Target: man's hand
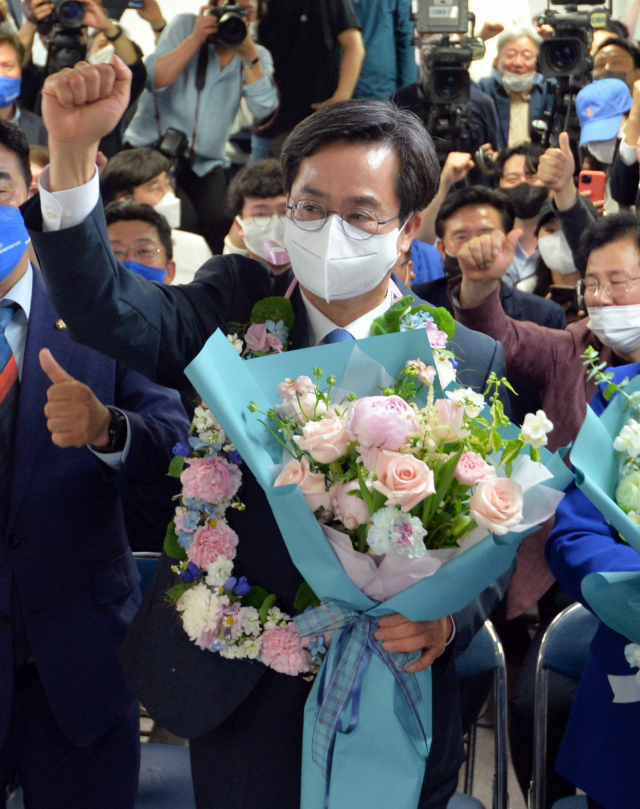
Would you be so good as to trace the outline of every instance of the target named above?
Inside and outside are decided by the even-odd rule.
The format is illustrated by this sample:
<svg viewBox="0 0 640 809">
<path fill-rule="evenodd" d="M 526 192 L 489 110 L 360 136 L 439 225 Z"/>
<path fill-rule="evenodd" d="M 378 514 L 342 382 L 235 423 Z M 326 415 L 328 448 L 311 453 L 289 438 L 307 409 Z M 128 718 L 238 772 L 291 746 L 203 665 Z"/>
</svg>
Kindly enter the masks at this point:
<svg viewBox="0 0 640 809">
<path fill-rule="evenodd" d="M 451 152 L 447 157 L 441 173 L 441 185 L 448 188 L 452 185 L 465 179 L 470 170 L 474 168 L 475 164 L 469 153 Z"/>
<path fill-rule="evenodd" d="M 340 102 L 349 99 L 341 97 L 337 95 L 335 95 L 323 101 L 311 104 L 312 109 L 316 110 L 320 110 L 333 105 Z"/>
<path fill-rule="evenodd" d="M 201 7 L 192 32 L 189 36 L 199 47 L 209 40 L 209 37 L 218 32 L 218 17 L 209 13 L 214 7 L 213 5 L 206 5 Z"/>
<path fill-rule="evenodd" d="M 415 662 L 406 668 L 406 672 L 415 673 L 424 670 L 433 664 L 436 659 L 444 653 L 447 642 L 451 636 L 453 629 L 453 620 L 448 616 L 437 621 L 411 622 L 399 613 L 382 617 L 379 622 L 379 627 L 375 634 L 375 638 L 383 642 L 383 648 L 389 652 L 411 652 L 423 650 L 422 656 Z"/>
<path fill-rule="evenodd" d="M 486 41 L 502 33 L 505 29 L 504 24 L 499 22 L 485 22 L 482 27 L 478 35 L 481 40 Z"/>
<path fill-rule="evenodd" d="M 81 447 L 88 444 L 98 447 L 106 447 L 109 442 L 109 428 L 111 420 L 111 413 L 95 396 L 89 387 L 71 377 L 56 361 L 48 349 L 42 349 L 39 355 L 41 367 L 53 384 L 47 391 L 48 401 L 44 409 L 47 420 L 47 426 L 51 433 L 53 443 L 60 447 Z"/>
<path fill-rule="evenodd" d="M 143 0 L 143 4 L 142 7 L 137 9 L 137 14 L 144 20 L 149 23 L 154 30 L 165 24 L 165 21 L 161 10 L 157 0 Z"/>
<path fill-rule="evenodd" d="M 516 247 L 522 234 L 522 230 L 514 230 L 506 236 L 502 231 L 496 230 L 491 233 L 473 238 L 464 244 L 457 256 L 459 265 L 465 279 L 472 282 L 478 282 L 497 281 L 501 279 L 513 262 Z"/>
<path fill-rule="evenodd" d="M 113 56 L 110 63 L 95 66 L 80 62 L 74 69 L 66 68 L 59 72 L 51 75 L 45 81 L 42 92 L 42 114 L 49 136 L 49 143 L 60 144 L 82 147 L 97 145 L 100 139 L 112 131 L 119 123 L 129 102 L 131 79 L 131 72 L 119 57 Z"/>
<path fill-rule="evenodd" d="M 52 14 L 54 9 L 54 4 L 49 1 L 51 0 L 31 0 L 29 18 L 35 23 L 41 22 Z"/>
<path fill-rule="evenodd" d="M 559 137 L 559 148 L 549 148 L 540 158 L 537 175 L 546 187 L 554 191 L 562 191 L 569 182 L 573 185 L 573 176 L 575 169 L 575 163 L 570 144 L 569 137 L 566 132 L 562 132 Z"/>
</svg>

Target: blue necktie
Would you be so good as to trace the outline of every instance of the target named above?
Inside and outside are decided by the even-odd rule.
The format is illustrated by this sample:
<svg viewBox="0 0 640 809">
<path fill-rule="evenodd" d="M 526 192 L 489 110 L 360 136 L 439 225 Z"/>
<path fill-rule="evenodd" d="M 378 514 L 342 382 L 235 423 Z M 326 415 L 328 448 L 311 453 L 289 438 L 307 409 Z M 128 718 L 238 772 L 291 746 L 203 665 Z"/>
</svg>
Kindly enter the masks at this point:
<svg viewBox="0 0 640 809">
<path fill-rule="evenodd" d="M 321 340 L 320 345 L 349 341 L 355 340 L 355 338 L 348 330 L 337 328 L 330 332 Z"/>
<path fill-rule="evenodd" d="M 0 464 L 0 509 L 5 511 L 8 507 L 11 484 L 15 423 L 18 401 L 19 385 L 17 364 L 12 350 L 5 336 L 5 330 L 18 308 L 18 304 L 12 302 L 7 305 L 0 305 L 0 456 L 2 460 Z"/>
</svg>

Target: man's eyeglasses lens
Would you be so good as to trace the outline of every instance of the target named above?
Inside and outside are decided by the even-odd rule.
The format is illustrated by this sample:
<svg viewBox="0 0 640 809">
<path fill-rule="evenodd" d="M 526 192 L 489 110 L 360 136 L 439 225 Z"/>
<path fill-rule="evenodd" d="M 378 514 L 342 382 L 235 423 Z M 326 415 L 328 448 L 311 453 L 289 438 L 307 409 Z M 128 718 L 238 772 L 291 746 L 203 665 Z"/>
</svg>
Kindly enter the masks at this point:
<svg viewBox="0 0 640 809">
<path fill-rule="evenodd" d="M 378 229 L 380 222 L 375 213 L 367 209 L 361 208 L 354 208 L 344 212 L 341 216 L 341 224 L 347 235 L 356 240 L 366 240 L 375 235 Z M 323 227 L 329 215 L 325 207 L 321 204 L 311 200 L 301 200 L 289 207 L 292 212 L 292 217 L 295 224 L 304 231 L 318 231 Z"/>
<path fill-rule="evenodd" d="M 271 222 L 273 218 L 277 218 L 283 225 L 287 218 L 285 213 L 272 215 L 273 217 L 268 215 L 256 216 L 249 217 L 257 227 L 266 228 Z"/>
<path fill-rule="evenodd" d="M 147 248 L 142 248 L 131 252 L 135 261 L 144 264 L 149 264 L 155 260 L 156 255 L 160 252 L 160 248 L 153 249 Z M 114 250 L 113 253 L 117 260 L 121 262 L 124 262 L 127 256 L 128 251 L 120 249 L 121 250 Z"/>
<path fill-rule="evenodd" d="M 640 279 L 634 279 L 624 278 L 626 279 L 616 280 L 600 285 L 598 281 L 594 279 L 582 280 L 577 283 L 577 293 L 582 297 L 595 298 L 600 290 L 604 289 L 612 299 L 623 297 L 628 291 L 631 285 Z"/>
</svg>

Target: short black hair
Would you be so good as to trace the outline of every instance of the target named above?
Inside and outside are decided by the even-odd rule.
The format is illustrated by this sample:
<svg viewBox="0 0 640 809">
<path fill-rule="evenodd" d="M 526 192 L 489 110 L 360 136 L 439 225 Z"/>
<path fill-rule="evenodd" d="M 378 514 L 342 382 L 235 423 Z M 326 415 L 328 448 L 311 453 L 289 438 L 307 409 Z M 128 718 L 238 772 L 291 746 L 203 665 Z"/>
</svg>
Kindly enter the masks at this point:
<svg viewBox="0 0 640 809">
<path fill-rule="evenodd" d="M 614 45 L 626 51 L 632 58 L 634 63 L 635 69 L 640 69 L 640 47 L 633 42 L 625 38 L 618 36 L 618 37 L 604 41 L 600 46 L 596 52 L 596 56 L 603 48 Z"/>
<path fill-rule="evenodd" d="M 635 241 L 640 257 L 640 223 L 634 214 L 626 212 L 598 218 L 585 229 L 580 237 L 578 250 L 575 259 L 576 267 L 583 278 L 585 274 L 589 257 L 592 252 L 609 244 L 629 239 Z"/>
<path fill-rule="evenodd" d="M 406 110 L 401 110 L 391 101 L 367 99 L 351 99 L 320 110 L 298 124 L 287 139 L 282 154 L 286 191 L 290 192 L 303 160 L 315 153 L 317 149 L 337 141 L 343 141 L 348 143 L 387 144 L 396 150 L 400 164 L 396 187 L 396 191 L 400 204 L 399 218 L 404 221 L 412 214 L 422 210 L 431 202 L 439 187 L 440 170 L 434 145 L 429 134 L 418 116 Z"/>
<path fill-rule="evenodd" d="M 20 170 L 28 190 L 31 184 L 32 178 L 29 155 L 29 145 L 26 137 L 18 125 L 11 122 L 7 122 L 0 119 L 0 145 L 15 155 Z"/>
<path fill-rule="evenodd" d="M 118 200 L 121 196 L 131 196 L 134 192 L 135 188 L 157 177 L 163 172 L 169 170 L 170 164 L 168 159 L 155 150 L 147 148 L 125 149 L 112 157 L 103 171 L 100 178 L 101 195 L 105 204 Z"/>
<path fill-rule="evenodd" d="M 24 63 L 25 57 L 25 51 L 24 47 L 8 23 L 4 23 L 0 25 L 0 44 L 8 44 L 15 50 L 20 67 Z"/>
<path fill-rule="evenodd" d="M 530 174 L 536 174 L 540 158 L 544 152 L 544 148 L 540 144 L 528 143 L 523 143 L 516 146 L 503 149 L 499 152 L 498 157 L 494 165 L 494 171 L 498 179 L 502 178 L 506 162 L 515 155 L 524 155 L 526 172 Z"/>
<path fill-rule="evenodd" d="M 273 158 L 265 158 L 254 163 L 250 163 L 238 172 L 230 183 L 228 190 L 228 202 L 229 208 L 234 217 L 241 215 L 246 197 L 252 197 L 264 199 L 285 195 L 284 174 L 280 160 Z"/>
<path fill-rule="evenodd" d="M 504 233 L 507 234 L 514 228 L 515 214 L 513 206 L 507 195 L 500 191 L 478 185 L 467 188 L 461 189 L 452 193 L 446 198 L 437 215 L 435 226 L 436 235 L 442 240 L 449 219 L 460 210 L 468 207 L 489 206 L 495 209 L 499 213 L 502 223 Z"/>
<path fill-rule="evenodd" d="M 104 211 L 107 228 L 114 223 L 122 221 L 141 221 L 154 226 L 169 261 L 173 258 L 173 247 L 171 237 L 171 229 L 165 217 L 152 207 L 148 205 L 131 201 L 116 201 L 108 204 Z"/>
</svg>

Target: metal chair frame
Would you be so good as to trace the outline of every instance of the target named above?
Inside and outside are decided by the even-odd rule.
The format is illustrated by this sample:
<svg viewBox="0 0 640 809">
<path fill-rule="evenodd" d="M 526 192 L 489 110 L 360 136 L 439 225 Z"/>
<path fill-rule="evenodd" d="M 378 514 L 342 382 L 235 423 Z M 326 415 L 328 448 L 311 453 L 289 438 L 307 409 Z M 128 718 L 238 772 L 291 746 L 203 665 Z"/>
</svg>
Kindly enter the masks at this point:
<svg viewBox="0 0 640 809">
<path fill-rule="evenodd" d="M 546 651 L 551 637 L 555 629 L 570 615 L 586 610 L 581 604 L 576 602 L 565 609 L 555 617 L 545 632 L 538 654 L 536 664 L 534 710 L 534 740 L 532 777 L 528 800 L 528 809 L 544 809 L 546 802 L 546 771 L 545 767 L 547 756 L 547 724 L 548 702 L 548 674 L 549 668 L 545 664 Z"/>
</svg>

